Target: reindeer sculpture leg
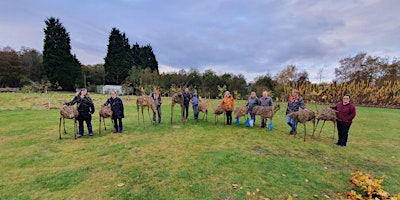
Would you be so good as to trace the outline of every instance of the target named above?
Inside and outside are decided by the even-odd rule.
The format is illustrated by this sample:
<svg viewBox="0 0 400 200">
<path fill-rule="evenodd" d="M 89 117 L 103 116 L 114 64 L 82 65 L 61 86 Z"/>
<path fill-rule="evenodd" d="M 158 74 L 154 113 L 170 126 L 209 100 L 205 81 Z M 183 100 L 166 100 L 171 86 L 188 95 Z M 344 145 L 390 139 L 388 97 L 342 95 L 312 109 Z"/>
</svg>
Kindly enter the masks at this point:
<svg viewBox="0 0 400 200">
<path fill-rule="evenodd" d="M 306 142 L 306 123 L 304 123 L 304 142 Z"/>
<path fill-rule="evenodd" d="M 141 107 L 142 118 L 144 126 L 145 128 L 144 115 L 143 107 Z"/>
<path fill-rule="evenodd" d="M 62 117 L 60 117 L 59 126 L 59 139 L 61 139 L 61 127 L 62 121 Z"/>
<path fill-rule="evenodd" d="M 74 119 L 74 137 L 75 141 L 77 138 L 77 130 L 78 132 L 77 128 L 78 130 L 77 125 L 77 121 L 78 120 Z"/>
<path fill-rule="evenodd" d="M 171 113 L 170 122 L 172 125 L 173 117 L 173 111 L 175 103 L 173 101 L 171 107 Z"/>
<path fill-rule="evenodd" d="M 101 126 L 102 118 L 103 117 L 99 116 L 99 135 L 101 135 Z"/>
<path fill-rule="evenodd" d="M 139 109 L 139 105 L 137 105 L 137 114 L 138 122 L 138 126 L 140 123 L 140 119 L 139 114 L 140 116 Z"/>
</svg>

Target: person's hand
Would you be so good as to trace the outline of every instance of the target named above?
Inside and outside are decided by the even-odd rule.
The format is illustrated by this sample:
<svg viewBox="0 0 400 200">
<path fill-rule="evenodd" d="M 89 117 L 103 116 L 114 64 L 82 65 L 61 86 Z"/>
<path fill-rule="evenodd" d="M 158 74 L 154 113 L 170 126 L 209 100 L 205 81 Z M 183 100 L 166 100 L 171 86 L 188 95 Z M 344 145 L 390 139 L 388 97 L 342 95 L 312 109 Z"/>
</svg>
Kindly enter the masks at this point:
<svg viewBox="0 0 400 200">
<path fill-rule="evenodd" d="M 63 108 L 67 106 L 66 104 L 63 104 L 62 108 L 63 106 Z"/>
</svg>

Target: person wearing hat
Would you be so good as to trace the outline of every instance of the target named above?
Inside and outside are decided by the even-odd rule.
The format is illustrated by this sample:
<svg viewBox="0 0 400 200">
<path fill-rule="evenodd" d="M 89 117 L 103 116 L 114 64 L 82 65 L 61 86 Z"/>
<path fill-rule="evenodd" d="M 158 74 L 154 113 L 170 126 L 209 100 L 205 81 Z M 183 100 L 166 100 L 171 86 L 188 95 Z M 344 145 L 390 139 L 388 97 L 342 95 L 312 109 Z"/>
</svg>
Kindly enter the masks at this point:
<svg viewBox="0 0 400 200">
<path fill-rule="evenodd" d="M 352 123 L 352 121 L 355 117 L 356 115 L 356 111 L 355 106 L 350 100 L 350 96 L 351 95 L 347 94 L 343 96 L 343 100 L 336 105 L 331 107 L 332 109 L 337 110 L 336 116 L 337 120 L 338 138 L 338 142 L 335 144 L 338 146 L 345 147 L 347 143 L 349 130 Z"/>
</svg>

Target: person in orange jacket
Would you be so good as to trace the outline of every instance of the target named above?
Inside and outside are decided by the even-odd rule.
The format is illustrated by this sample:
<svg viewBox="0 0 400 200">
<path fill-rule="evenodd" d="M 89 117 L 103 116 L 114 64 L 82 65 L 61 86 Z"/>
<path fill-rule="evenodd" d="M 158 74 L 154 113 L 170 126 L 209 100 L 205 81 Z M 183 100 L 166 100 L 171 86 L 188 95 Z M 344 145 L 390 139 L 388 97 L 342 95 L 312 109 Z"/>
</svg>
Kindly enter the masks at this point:
<svg viewBox="0 0 400 200">
<path fill-rule="evenodd" d="M 223 106 L 225 110 L 227 118 L 227 124 L 230 125 L 232 124 L 232 112 L 234 108 L 234 99 L 231 95 L 229 91 L 226 91 L 224 95 L 224 97 L 221 103 Z"/>
</svg>

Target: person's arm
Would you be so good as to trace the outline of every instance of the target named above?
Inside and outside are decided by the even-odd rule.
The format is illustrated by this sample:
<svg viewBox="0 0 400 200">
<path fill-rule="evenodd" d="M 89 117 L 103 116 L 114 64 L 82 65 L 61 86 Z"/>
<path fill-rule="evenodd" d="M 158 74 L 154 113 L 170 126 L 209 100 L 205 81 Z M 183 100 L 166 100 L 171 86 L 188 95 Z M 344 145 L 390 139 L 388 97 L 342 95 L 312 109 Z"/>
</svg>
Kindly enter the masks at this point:
<svg viewBox="0 0 400 200">
<path fill-rule="evenodd" d="M 269 100 L 269 106 L 272 106 L 273 105 L 273 101 L 271 97 Z"/>
<path fill-rule="evenodd" d="M 301 107 L 303 109 L 307 109 L 307 107 L 306 107 L 304 102 L 302 98 L 300 96 L 299 101 L 299 107 Z"/>
<path fill-rule="evenodd" d="M 94 114 L 95 110 L 95 108 L 93 103 L 90 98 L 90 107 L 88 108 L 90 108 L 89 112 L 92 114 Z"/>
<path fill-rule="evenodd" d="M 110 98 L 108 99 L 107 100 L 103 105 L 104 106 L 106 106 L 110 104 Z"/>
<path fill-rule="evenodd" d="M 122 100 L 123 99 L 119 99 L 120 103 L 120 109 L 122 113 L 122 118 L 124 118 L 124 106 Z"/>
<path fill-rule="evenodd" d="M 356 110 L 354 105 L 352 104 L 349 110 L 350 112 L 347 118 L 348 121 L 351 121 L 355 118 L 356 114 Z"/>
<path fill-rule="evenodd" d="M 70 106 L 71 106 L 77 103 L 78 101 L 78 96 L 75 96 L 72 101 L 66 103 L 63 105 Z"/>
</svg>

